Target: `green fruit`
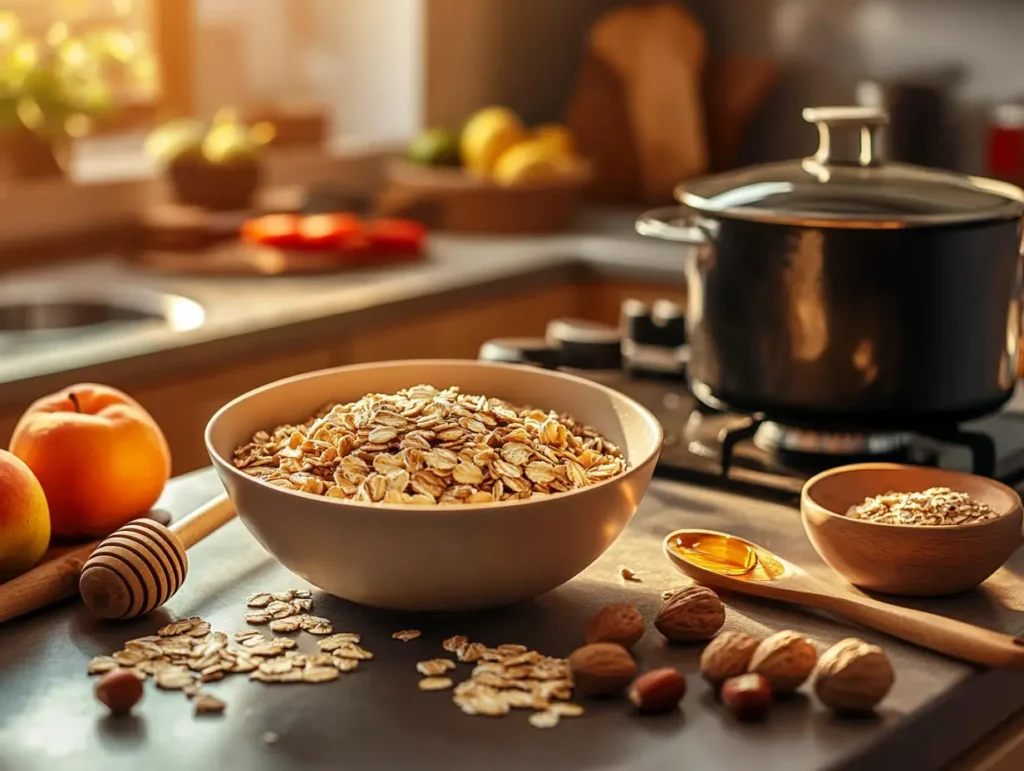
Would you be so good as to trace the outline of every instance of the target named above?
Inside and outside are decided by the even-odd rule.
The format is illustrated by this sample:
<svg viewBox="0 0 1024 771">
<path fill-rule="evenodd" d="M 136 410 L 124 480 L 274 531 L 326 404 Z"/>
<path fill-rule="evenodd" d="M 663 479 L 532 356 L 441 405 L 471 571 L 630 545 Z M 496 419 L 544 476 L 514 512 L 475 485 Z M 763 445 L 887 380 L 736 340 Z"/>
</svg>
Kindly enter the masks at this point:
<svg viewBox="0 0 1024 771">
<path fill-rule="evenodd" d="M 189 155 L 198 156 L 203 142 L 204 126 L 198 121 L 187 119 L 182 119 L 169 122 L 151 132 L 145 141 L 145 150 L 148 155 L 164 165 Z"/>
<path fill-rule="evenodd" d="M 258 156 L 260 147 L 252 138 L 247 127 L 234 123 L 221 123 L 210 130 L 202 144 L 202 152 L 207 161 L 216 164 L 230 164 L 254 161 Z"/>
<path fill-rule="evenodd" d="M 423 132 L 412 141 L 407 150 L 407 158 L 416 163 L 435 166 L 456 166 L 460 164 L 459 139 L 457 135 L 445 129 L 435 128 Z"/>
</svg>

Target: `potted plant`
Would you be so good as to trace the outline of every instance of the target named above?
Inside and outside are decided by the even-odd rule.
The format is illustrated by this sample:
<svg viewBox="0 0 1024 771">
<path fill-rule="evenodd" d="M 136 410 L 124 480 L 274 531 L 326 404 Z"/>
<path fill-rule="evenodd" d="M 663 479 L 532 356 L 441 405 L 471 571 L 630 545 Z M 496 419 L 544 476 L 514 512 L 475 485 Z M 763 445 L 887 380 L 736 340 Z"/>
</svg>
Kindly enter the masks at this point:
<svg viewBox="0 0 1024 771">
<path fill-rule="evenodd" d="M 156 80 L 150 51 L 123 32 L 115 29 L 95 29 L 80 37 L 72 36 L 66 25 L 56 23 L 42 40 L 22 34 L 19 17 L 14 12 L 1 12 L 0 17 L 0 157 L 13 175 L 22 178 L 54 176 L 62 173 L 73 139 L 88 134 L 95 121 L 112 112 L 115 98 L 129 88 L 137 97 L 141 91 L 152 92 Z"/>
<path fill-rule="evenodd" d="M 146 151 L 161 165 L 178 202 L 216 211 L 230 211 L 250 208 L 262 178 L 262 150 L 274 137 L 274 127 L 263 122 L 249 126 L 240 122 L 233 110 L 225 109 L 218 112 L 209 128 L 198 121 L 186 119 L 171 121 L 153 131 L 147 139 Z"/>
</svg>

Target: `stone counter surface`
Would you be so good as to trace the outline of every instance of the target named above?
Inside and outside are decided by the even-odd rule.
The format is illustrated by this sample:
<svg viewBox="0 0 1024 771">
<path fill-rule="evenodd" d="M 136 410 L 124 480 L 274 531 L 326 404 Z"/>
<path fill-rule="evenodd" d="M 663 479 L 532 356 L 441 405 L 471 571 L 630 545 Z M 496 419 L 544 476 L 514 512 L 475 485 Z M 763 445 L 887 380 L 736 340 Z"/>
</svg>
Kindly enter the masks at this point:
<svg viewBox="0 0 1024 771">
<path fill-rule="evenodd" d="M 335 682 L 318 685 L 262 685 L 237 674 L 207 689 L 228 703 L 225 715 L 197 718 L 182 693 L 158 691 L 150 682 L 133 718 L 111 719 L 91 695 L 95 679 L 85 675 L 89 658 L 118 649 L 125 639 L 151 634 L 171 617 L 200 615 L 228 633 L 243 630 L 246 595 L 306 585 L 277 564 L 236 520 L 191 550 L 189 580 L 163 611 L 128 623 L 96 623 L 76 601 L 0 626 L 0 768 L 4 771 L 162 769 L 273 771 L 324 769 L 625 769 L 649 771 L 683 768 L 716 771 L 875 771 L 940 769 L 1024 706 L 1024 672 L 983 671 L 821 616 L 774 604 L 728 597 L 727 628 L 762 634 L 789 627 L 807 634 L 823 648 L 853 634 L 883 644 L 893 660 L 898 681 L 875 718 L 836 720 L 806 692 L 778 705 L 766 725 L 740 726 L 727 717 L 698 673 L 699 646 L 669 646 L 651 626 L 635 650 L 642 669 L 671 664 L 686 672 L 690 685 L 681 712 L 638 718 L 624 701 L 583 701 L 587 713 L 544 732 L 529 726 L 523 710 L 498 718 L 468 717 L 451 704 L 451 692 L 419 693 L 415 661 L 442 655 L 442 639 L 459 633 L 488 644 L 519 642 L 551 655 L 565 656 L 581 643 L 586 620 L 605 602 L 632 601 L 652 620 L 663 590 L 687 583 L 661 556 L 660 541 L 669 530 L 683 526 L 722 529 L 755 540 L 817 574 L 829 574 L 804 538 L 796 509 L 661 480 L 654 483 L 633 522 L 609 552 L 578 578 L 536 600 L 508 608 L 466 616 L 413 617 L 365 609 L 315 591 L 316 613 L 331 618 L 336 631 L 358 631 L 376 658 Z M 981 590 L 946 601 L 921 601 L 918 605 L 1011 633 L 1024 633 L 1024 596 L 1014 586 L 1024 574 L 1024 549 Z M 222 489 L 208 469 L 173 481 L 160 504 L 178 518 Z M 423 636 L 407 644 L 390 639 L 393 631 L 420 628 Z M 621 563 L 634 569 L 643 582 L 623 584 L 616 571 Z M 459 665 L 453 679 L 468 677 L 469 665 Z M 313 649 L 312 637 L 301 635 L 300 649 Z"/>
<path fill-rule="evenodd" d="M 106 382 L 144 370 L 148 377 L 233 358 L 241 359 L 263 350 L 283 351 L 340 335 L 361 325 L 395 321 L 409 315 L 532 288 L 603 278 L 636 281 L 661 281 L 678 286 L 683 282 L 683 247 L 638 236 L 630 230 L 636 212 L 592 211 L 573 232 L 547 236 L 512 237 L 437 235 L 431 238 L 427 259 L 422 262 L 311 276 L 275 277 L 206 277 L 165 274 L 139 269 L 117 259 L 100 259 L 22 273 L 5 278 L 9 290 L 21 284 L 56 281 L 74 285 L 138 286 L 181 295 L 202 304 L 206 315 L 201 327 L 179 331 L 153 322 L 129 329 L 78 335 L 43 345 L 1 347 L 4 367 L 0 367 L 0 406 L 24 403 L 76 380 L 88 379 Z"/>
</svg>

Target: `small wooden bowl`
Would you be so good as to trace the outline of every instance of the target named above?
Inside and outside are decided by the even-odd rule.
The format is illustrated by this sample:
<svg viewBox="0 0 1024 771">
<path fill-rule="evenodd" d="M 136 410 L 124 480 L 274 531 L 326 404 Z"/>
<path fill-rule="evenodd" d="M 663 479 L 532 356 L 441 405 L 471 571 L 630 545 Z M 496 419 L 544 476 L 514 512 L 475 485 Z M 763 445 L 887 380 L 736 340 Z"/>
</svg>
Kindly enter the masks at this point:
<svg viewBox="0 0 1024 771">
<path fill-rule="evenodd" d="M 814 476 L 804 485 L 801 496 L 802 521 L 810 541 L 823 560 L 851 583 L 866 590 L 899 595 L 938 596 L 969 590 L 984 581 L 1008 560 L 1021 543 L 1024 514 L 1019 495 L 1009 487 L 988 478 L 948 470 L 884 463 L 867 463 L 839 467 Z M 947 487 L 985 503 L 1000 515 L 993 520 L 969 525 L 933 526 L 894 525 L 847 518 L 844 512 L 866 498 L 889 492 L 917 492 L 932 487 Z"/>
</svg>

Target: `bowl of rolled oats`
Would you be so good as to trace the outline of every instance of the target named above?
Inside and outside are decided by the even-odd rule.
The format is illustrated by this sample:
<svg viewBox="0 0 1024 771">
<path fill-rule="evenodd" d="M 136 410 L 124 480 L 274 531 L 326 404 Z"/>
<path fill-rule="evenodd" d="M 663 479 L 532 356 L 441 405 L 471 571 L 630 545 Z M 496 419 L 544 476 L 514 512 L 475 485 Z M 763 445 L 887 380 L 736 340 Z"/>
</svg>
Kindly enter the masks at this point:
<svg viewBox="0 0 1024 771">
<path fill-rule="evenodd" d="M 603 385 L 566 374 L 529 367 L 470 360 L 422 360 L 355 365 L 301 375 L 266 385 L 235 399 L 216 413 L 206 429 L 206 444 L 214 465 L 247 529 L 286 567 L 329 593 L 362 604 L 396 610 L 435 612 L 472 610 L 508 604 L 538 596 L 573 578 L 601 555 L 622 532 L 646 491 L 661 448 L 662 428 L 655 417 L 632 399 Z"/>
<path fill-rule="evenodd" d="M 1024 518 L 1020 497 L 1014 490 L 990 478 L 943 469 L 884 463 L 866 463 L 839 467 L 821 473 L 807 481 L 801 495 L 802 520 L 809 539 L 824 561 L 854 585 L 873 591 L 899 595 L 938 596 L 951 594 L 977 587 L 999 569 L 1021 544 Z"/>
</svg>

